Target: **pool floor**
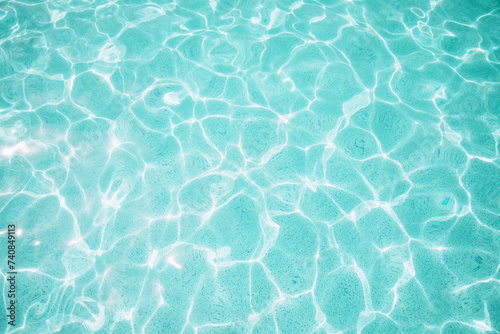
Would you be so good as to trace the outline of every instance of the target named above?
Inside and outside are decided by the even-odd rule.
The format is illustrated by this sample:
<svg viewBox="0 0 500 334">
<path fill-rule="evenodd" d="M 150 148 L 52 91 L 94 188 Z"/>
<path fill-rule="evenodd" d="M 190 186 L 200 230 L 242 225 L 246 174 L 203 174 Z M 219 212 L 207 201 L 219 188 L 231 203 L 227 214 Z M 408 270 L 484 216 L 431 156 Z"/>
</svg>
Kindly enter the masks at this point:
<svg viewBox="0 0 500 334">
<path fill-rule="evenodd" d="M 2 286 L 0 333 L 196 334 L 328 334 L 445 334 L 500 333 L 500 0 L 177 0 L 57 1 L 7 0 L 0 2 L 0 243 Z"/>
</svg>

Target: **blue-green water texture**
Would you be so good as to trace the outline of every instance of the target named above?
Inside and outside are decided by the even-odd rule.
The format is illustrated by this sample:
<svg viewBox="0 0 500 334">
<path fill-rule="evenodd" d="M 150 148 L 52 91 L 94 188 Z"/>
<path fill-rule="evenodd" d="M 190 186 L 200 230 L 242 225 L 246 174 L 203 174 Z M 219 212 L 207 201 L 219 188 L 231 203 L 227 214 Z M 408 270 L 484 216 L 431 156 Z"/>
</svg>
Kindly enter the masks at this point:
<svg viewBox="0 0 500 334">
<path fill-rule="evenodd" d="M 0 2 L 0 227 L 1 309 L 8 308 L 7 225 L 16 225 L 17 326 L 10 326 L 2 312 L 0 331 L 8 333 L 221 334 L 299 334 L 303 333 L 386 334 L 400 333 L 431 334 L 500 333 L 500 0 L 140 0 L 94 1 L 78 0 L 9 0 Z"/>
</svg>

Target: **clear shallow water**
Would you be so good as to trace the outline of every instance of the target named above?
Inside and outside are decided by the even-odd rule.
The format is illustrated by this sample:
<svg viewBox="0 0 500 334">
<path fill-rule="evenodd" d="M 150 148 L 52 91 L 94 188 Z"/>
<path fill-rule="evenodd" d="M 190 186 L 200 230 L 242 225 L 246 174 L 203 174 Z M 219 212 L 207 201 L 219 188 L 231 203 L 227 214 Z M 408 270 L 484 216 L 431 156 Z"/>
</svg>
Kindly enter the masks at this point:
<svg viewBox="0 0 500 334">
<path fill-rule="evenodd" d="M 499 161 L 500 101 L 500 5 L 498 1 L 268 1 L 217 1 L 118 1 L 114 3 L 78 1 L 5 1 L 0 4 L 0 218 L 2 254 L 7 247 L 6 224 L 17 224 L 18 327 L 9 327 L 2 316 L 0 331 L 28 333 L 492 333 L 500 332 L 500 172 Z"/>
</svg>

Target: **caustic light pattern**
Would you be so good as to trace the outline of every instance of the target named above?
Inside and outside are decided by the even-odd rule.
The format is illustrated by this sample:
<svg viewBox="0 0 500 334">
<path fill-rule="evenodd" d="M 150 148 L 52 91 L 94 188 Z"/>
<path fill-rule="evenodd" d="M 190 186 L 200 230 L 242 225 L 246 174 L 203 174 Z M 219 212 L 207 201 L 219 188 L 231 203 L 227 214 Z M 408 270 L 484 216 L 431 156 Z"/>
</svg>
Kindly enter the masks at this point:
<svg viewBox="0 0 500 334">
<path fill-rule="evenodd" d="M 10 0 L 0 2 L 0 248 L 7 250 L 7 225 L 16 224 L 17 326 L 10 326 L 2 315 L 0 330 L 10 333 L 199 333 L 351 333 L 411 334 L 500 333 L 500 2 L 496 0 L 347 0 L 186 0 L 50 1 Z M 7 261 L 2 256 L 2 309 L 7 308 Z"/>
</svg>

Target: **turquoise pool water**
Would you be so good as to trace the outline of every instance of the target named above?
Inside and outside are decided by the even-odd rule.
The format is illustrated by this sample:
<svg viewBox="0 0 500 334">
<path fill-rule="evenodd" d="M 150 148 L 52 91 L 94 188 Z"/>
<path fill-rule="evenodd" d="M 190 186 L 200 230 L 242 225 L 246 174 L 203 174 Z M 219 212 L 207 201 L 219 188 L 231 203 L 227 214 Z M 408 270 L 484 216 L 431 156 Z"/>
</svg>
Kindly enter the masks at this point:
<svg viewBox="0 0 500 334">
<path fill-rule="evenodd" d="M 8 325 L 5 311 L 0 319 L 0 331 L 8 333 L 167 333 L 263 333 L 459 334 L 500 332 L 500 2 L 496 0 L 409 0 L 397 1 L 279 0 L 271 1 L 225 0 L 13 1 L 0 2 L 0 234 L 3 310 L 9 306 L 8 225 L 15 225 L 16 326 Z"/>
</svg>

